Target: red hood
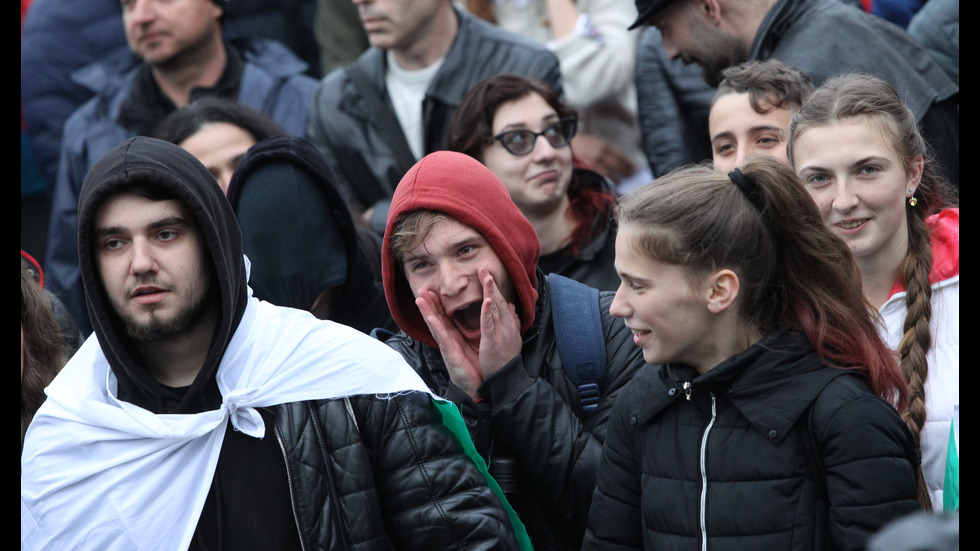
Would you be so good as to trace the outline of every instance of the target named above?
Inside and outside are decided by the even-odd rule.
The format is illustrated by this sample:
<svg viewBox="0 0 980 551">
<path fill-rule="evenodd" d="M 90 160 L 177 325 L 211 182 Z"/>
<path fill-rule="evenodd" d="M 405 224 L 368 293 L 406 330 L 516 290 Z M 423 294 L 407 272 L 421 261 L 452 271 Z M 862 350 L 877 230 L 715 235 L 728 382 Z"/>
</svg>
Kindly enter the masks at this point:
<svg viewBox="0 0 980 551">
<path fill-rule="evenodd" d="M 522 333 L 530 328 L 534 320 L 534 310 L 537 299 L 536 274 L 540 245 L 534 229 L 511 199 L 509 193 L 499 179 L 480 162 L 465 154 L 447 151 L 439 151 L 427 155 L 413 166 L 399 182 L 391 202 L 382 250 L 382 267 L 385 295 L 394 320 L 408 335 L 431 346 L 437 346 L 414 301 L 414 297 L 392 253 L 390 237 L 396 222 L 402 215 L 418 210 L 436 210 L 447 214 L 456 220 L 477 230 L 485 237 L 501 260 L 518 294 L 522 316 Z"/>
<path fill-rule="evenodd" d="M 959 274 L 959 207 L 941 210 L 938 214 L 927 217 L 926 222 L 931 232 L 931 246 L 933 254 L 933 264 L 929 279 L 932 284 L 949 279 Z M 906 290 L 904 285 L 897 280 L 891 291 L 890 296 Z"/>
</svg>

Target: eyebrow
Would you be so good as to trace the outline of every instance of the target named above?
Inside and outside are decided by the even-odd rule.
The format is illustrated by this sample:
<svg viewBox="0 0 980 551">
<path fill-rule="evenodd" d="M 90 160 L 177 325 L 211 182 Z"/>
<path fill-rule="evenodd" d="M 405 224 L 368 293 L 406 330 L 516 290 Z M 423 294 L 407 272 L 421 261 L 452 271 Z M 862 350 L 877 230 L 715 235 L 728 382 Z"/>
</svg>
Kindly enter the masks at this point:
<svg viewBox="0 0 980 551">
<path fill-rule="evenodd" d="M 859 159 L 847 165 L 848 169 L 874 162 L 882 164 L 890 164 L 893 162 L 885 157 L 877 155 L 871 155 Z M 831 171 L 827 168 L 819 165 L 808 165 L 802 166 L 799 171 L 801 173 L 808 170 L 813 171 Z"/>
<path fill-rule="evenodd" d="M 522 122 L 508 124 L 501 128 L 500 132 L 503 132 L 511 130 L 527 130 L 528 126 L 526 123 Z M 547 125 L 549 125 L 559 121 L 562 119 L 556 114 L 551 114 L 540 120 Z"/>
<path fill-rule="evenodd" d="M 188 222 L 183 217 L 174 215 L 164 218 L 151 223 L 145 226 L 145 230 L 152 230 L 164 227 L 180 226 L 183 227 L 189 226 Z M 94 228 L 93 236 L 98 239 L 108 236 L 127 233 L 128 228 L 119 225 Z"/>
<path fill-rule="evenodd" d="M 781 136 L 785 134 L 786 130 L 775 125 L 757 125 L 749 128 L 748 131 L 749 134 L 772 130 L 780 133 Z M 734 132 L 728 131 L 718 133 L 711 138 L 712 143 L 718 139 L 730 137 L 734 137 Z"/>
</svg>

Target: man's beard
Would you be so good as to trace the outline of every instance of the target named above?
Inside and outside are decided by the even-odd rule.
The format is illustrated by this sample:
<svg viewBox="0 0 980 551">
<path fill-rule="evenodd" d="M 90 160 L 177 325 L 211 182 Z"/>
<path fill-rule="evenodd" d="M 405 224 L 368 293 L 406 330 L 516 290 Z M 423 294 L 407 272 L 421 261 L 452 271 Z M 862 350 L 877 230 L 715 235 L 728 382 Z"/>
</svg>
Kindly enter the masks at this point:
<svg viewBox="0 0 980 551">
<path fill-rule="evenodd" d="M 737 37 L 731 34 L 706 26 L 701 29 L 703 38 L 699 49 L 693 56 L 702 69 L 702 75 L 706 83 L 713 88 L 717 88 L 722 79 L 722 71 L 729 67 L 740 64 L 748 60 L 748 52 Z"/>
<path fill-rule="evenodd" d="M 136 341 L 147 343 L 158 343 L 176 340 L 195 331 L 212 304 L 212 300 L 207 297 L 217 296 L 205 290 L 196 301 L 180 311 L 170 319 L 161 319 L 154 316 L 147 322 L 139 322 L 129 316 L 122 317 L 128 335 Z"/>
</svg>

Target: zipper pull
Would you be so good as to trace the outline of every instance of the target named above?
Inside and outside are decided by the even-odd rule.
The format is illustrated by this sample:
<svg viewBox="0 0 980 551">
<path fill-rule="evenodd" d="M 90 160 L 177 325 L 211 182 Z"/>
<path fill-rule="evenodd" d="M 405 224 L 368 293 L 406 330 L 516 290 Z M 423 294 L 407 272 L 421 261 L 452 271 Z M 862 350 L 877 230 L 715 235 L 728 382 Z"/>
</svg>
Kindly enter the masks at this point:
<svg viewBox="0 0 980 551">
<path fill-rule="evenodd" d="M 691 400 L 692 391 L 692 387 L 691 382 L 684 382 L 682 385 L 683 391 L 684 389 L 686 399 L 689 401 Z"/>
</svg>

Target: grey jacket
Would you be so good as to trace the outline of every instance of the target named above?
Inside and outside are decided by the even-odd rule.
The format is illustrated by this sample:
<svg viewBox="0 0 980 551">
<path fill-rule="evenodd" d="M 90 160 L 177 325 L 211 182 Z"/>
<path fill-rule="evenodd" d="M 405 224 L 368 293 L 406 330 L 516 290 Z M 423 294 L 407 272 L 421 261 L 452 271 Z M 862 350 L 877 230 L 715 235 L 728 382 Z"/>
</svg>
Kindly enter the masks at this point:
<svg viewBox="0 0 980 551">
<path fill-rule="evenodd" d="M 354 210 L 365 211 L 380 202 L 376 209 L 380 223 L 374 227 L 382 234 L 388 201 L 401 178 L 416 161 L 404 136 L 385 86 L 386 52 L 373 46 L 362 54 L 353 66 L 335 70 L 321 81 L 316 91 L 307 128 L 307 137 L 323 152 L 339 179 Z M 512 73 L 539 78 L 562 93 L 562 81 L 557 57 L 542 45 L 489 24 L 467 13 L 456 10 L 460 28 L 451 48 L 429 86 L 422 107 L 426 153 L 446 148 L 451 119 L 464 94 L 481 80 L 500 73 Z M 361 71 L 380 104 L 374 105 L 351 79 L 351 68 Z"/>
<path fill-rule="evenodd" d="M 905 31 L 888 21 L 842 2 L 817 0 L 779 0 L 768 12 L 756 34 L 749 56 L 753 60 L 774 58 L 799 68 L 809 75 L 814 85 L 818 86 L 833 75 L 850 72 L 866 72 L 886 80 L 895 88 L 919 121 L 923 136 L 935 151 L 937 161 L 955 187 L 959 188 L 959 89 L 925 48 Z"/>
<path fill-rule="evenodd" d="M 636 55 L 635 77 L 637 92 L 639 122 L 641 129 L 643 149 L 654 177 L 659 177 L 682 165 L 701 162 L 713 158 L 708 127 L 708 117 L 715 90 L 706 83 L 697 64 L 686 65 L 680 60 L 671 60 L 666 53 L 659 30 L 654 26 L 648 25 L 642 28 Z"/>
</svg>

